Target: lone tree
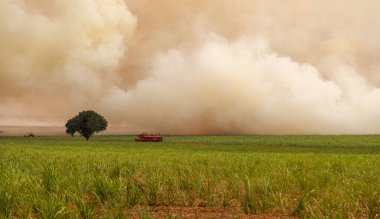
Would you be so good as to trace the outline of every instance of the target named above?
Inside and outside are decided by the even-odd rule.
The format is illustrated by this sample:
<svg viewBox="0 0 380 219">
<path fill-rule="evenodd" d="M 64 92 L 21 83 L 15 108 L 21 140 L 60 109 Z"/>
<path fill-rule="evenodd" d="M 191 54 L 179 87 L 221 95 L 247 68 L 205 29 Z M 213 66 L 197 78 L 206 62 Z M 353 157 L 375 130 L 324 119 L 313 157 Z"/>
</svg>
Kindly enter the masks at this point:
<svg viewBox="0 0 380 219">
<path fill-rule="evenodd" d="M 108 123 L 105 119 L 104 117 L 93 111 L 89 110 L 90 111 L 84 111 L 80 112 L 77 116 L 68 120 L 65 126 L 66 126 L 66 133 L 71 135 L 72 137 L 77 132 L 82 136 L 86 138 L 87 142 L 89 139 L 93 134 L 93 133 L 97 133 L 106 130 Z"/>
</svg>

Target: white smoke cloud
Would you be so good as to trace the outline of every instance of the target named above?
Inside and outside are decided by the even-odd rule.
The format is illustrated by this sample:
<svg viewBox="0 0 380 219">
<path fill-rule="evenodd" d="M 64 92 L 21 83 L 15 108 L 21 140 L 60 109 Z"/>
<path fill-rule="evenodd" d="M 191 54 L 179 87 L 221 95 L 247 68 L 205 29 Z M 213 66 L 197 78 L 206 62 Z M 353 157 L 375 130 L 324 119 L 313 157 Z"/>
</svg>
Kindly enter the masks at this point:
<svg viewBox="0 0 380 219">
<path fill-rule="evenodd" d="M 100 96 L 109 86 L 117 84 L 119 79 L 115 71 L 119 67 L 121 59 L 124 55 L 126 47 L 132 36 L 136 25 L 136 19 L 129 11 L 125 3 L 121 1 L 113 0 L 68 1 L 39 1 L 45 4 L 45 12 L 41 9 L 40 4 L 21 0 L 17 1 L 1 1 L 0 6 L 0 34 L 1 49 L 0 53 L 1 61 L 0 69 L 1 73 L 0 78 L 1 92 L 0 97 L 4 102 L 17 100 L 24 103 L 23 110 L 26 117 L 45 114 L 47 119 L 55 116 L 62 117 L 62 115 L 92 104 L 97 100 L 93 98 Z M 11 109 L 12 104 L 7 105 Z"/>
<path fill-rule="evenodd" d="M 287 0 L 279 2 L 274 0 L 204 1 L 197 0 L 167 1 L 106 0 L 52 1 L 7 0 L 0 3 L 0 68 L 0 119 L 0 125 L 6 121 L 32 121 L 62 125 L 68 117 L 83 109 L 94 109 L 105 115 L 112 125 L 126 125 L 135 127 L 139 131 L 149 130 L 162 133 L 185 134 L 313 134 L 376 133 L 380 131 L 380 111 L 376 108 L 380 103 L 380 63 L 380 20 L 375 9 L 380 6 L 377 0 L 362 2 L 356 0 L 312 1 Z"/>
<path fill-rule="evenodd" d="M 170 133 L 208 134 L 213 133 L 227 134 L 276 133 L 284 134 L 295 133 L 350 133 L 361 132 L 368 124 L 366 120 L 368 111 L 364 106 L 373 104 L 372 100 L 380 100 L 380 93 L 378 89 L 370 90 L 364 79 L 349 69 L 336 69 L 334 80 L 326 80 L 316 68 L 309 64 L 301 64 L 271 51 L 264 39 L 244 38 L 231 42 L 217 36 L 213 35 L 206 40 L 201 48 L 188 54 L 184 54 L 177 50 L 172 50 L 157 56 L 152 67 L 150 77 L 139 82 L 133 89 L 126 91 L 115 89 L 109 97 L 105 97 L 103 106 L 112 110 L 111 114 L 126 118 L 129 123 Z"/>
</svg>

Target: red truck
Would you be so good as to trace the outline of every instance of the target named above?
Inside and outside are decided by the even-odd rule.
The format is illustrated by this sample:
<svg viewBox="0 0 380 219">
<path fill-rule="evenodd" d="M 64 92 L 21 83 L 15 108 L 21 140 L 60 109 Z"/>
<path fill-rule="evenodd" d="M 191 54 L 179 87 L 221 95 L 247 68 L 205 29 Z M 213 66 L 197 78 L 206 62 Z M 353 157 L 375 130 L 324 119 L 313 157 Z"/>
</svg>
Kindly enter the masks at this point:
<svg viewBox="0 0 380 219">
<path fill-rule="evenodd" d="M 162 136 L 158 135 L 145 134 L 141 134 L 137 136 L 136 135 L 135 141 L 138 142 L 146 142 L 150 141 L 155 142 L 161 142 L 163 140 Z"/>
</svg>

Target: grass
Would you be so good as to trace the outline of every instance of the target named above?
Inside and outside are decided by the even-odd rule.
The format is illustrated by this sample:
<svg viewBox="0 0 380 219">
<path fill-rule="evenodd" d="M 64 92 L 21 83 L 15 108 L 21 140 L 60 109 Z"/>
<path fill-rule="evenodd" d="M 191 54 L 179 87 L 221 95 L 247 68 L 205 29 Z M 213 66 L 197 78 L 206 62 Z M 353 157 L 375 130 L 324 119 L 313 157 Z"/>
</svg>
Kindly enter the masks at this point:
<svg viewBox="0 0 380 219">
<path fill-rule="evenodd" d="M 88 142 L 78 137 L 42 137 L 34 138 L 0 137 L 0 218 L 128 218 L 137 212 L 139 217 L 147 218 L 151 216 L 147 207 L 173 206 L 183 208 L 197 207 L 202 208 L 217 208 L 223 210 L 237 209 L 247 214 L 271 214 L 323 218 L 380 218 L 380 136 L 167 136 L 162 143 L 135 143 L 132 136 L 96 136 Z M 175 217 L 169 211 L 167 217 Z"/>
</svg>

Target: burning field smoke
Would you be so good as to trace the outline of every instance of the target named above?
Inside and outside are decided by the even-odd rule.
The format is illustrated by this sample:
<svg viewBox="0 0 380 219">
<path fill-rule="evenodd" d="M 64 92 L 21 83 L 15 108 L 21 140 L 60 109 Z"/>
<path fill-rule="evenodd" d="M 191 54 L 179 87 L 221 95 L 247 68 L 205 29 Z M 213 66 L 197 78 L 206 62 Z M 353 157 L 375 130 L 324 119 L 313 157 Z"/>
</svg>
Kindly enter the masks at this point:
<svg viewBox="0 0 380 219">
<path fill-rule="evenodd" d="M 380 133 L 380 20 L 377 10 L 380 6 L 377 0 L 360 1 L 356 0 L 317 1 L 307 0 L 240 0 L 236 1 L 170 0 L 157 1 L 139 0 L 6 0 L 0 2 L 0 125 L 52 125 L 63 124 L 71 116 L 84 109 L 93 109 L 104 115 L 113 126 L 132 126 L 140 131 L 149 130 L 162 133 L 181 134 L 323 134 Z"/>
</svg>

